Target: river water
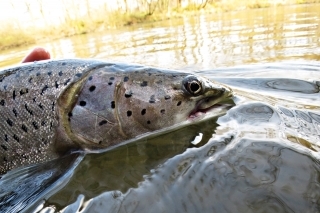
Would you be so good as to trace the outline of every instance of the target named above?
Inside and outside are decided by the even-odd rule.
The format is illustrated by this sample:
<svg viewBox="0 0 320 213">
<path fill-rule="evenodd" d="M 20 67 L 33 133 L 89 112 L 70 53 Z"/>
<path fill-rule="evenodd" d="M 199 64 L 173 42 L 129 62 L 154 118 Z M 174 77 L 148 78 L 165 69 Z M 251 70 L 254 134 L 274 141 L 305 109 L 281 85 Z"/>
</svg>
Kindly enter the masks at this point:
<svg viewBox="0 0 320 213">
<path fill-rule="evenodd" d="M 181 69 L 199 73 L 211 79 L 227 84 L 234 89 L 236 107 L 231 109 L 224 115 L 156 137 L 144 139 L 102 154 L 88 154 L 77 168 L 73 177 L 65 187 L 47 200 L 45 206 L 54 206 L 58 210 L 66 206 L 74 211 L 86 201 L 91 200 L 83 207 L 84 212 L 104 211 L 119 212 L 320 212 L 320 107 L 319 83 L 320 75 L 320 32 L 320 4 L 276 7 L 212 14 L 202 14 L 125 28 L 120 30 L 107 30 L 103 32 L 66 38 L 39 45 L 48 49 L 54 58 L 66 58 L 75 57 L 104 59 L 122 62 L 131 62 L 166 68 Z M 19 62 L 28 51 L 28 46 L 0 53 L 0 67 L 11 65 Z M 195 146 L 190 143 L 199 132 L 204 135 L 201 143 Z M 68 206 L 78 199 L 74 206 Z"/>
</svg>

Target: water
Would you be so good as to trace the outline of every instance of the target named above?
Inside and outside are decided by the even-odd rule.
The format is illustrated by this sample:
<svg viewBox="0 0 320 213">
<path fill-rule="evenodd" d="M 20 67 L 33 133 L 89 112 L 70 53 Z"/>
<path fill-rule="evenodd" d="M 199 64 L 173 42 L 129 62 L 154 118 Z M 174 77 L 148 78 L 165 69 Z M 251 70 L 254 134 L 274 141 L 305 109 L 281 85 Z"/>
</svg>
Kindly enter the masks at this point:
<svg viewBox="0 0 320 213">
<path fill-rule="evenodd" d="M 89 201 L 82 209 L 88 212 L 111 210 L 110 212 L 228 212 L 320 212 L 320 155 L 320 98 L 319 93 L 320 65 L 317 61 L 320 54 L 320 4 L 314 4 L 250 10 L 235 12 L 188 17 L 119 30 L 67 38 L 40 45 L 50 50 L 54 58 L 89 57 L 127 62 L 132 62 L 168 68 L 195 70 L 208 78 L 225 83 L 232 87 L 235 93 L 236 107 L 230 109 L 226 115 L 183 128 L 161 136 L 144 139 L 102 154 L 87 155 L 77 168 L 75 174 L 67 185 L 60 191 L 47 200 L 46 206 L 53 205 L 59 210 L 78 200 L 72 207 L 76 209 L 85 201 Z M 0 67 L 18 63 L 29 48 L 11 50 L 0 54 Z M 199 132 L 204 135 L 201 143 L 195 146 L 190 143 Z"/>
</svg>

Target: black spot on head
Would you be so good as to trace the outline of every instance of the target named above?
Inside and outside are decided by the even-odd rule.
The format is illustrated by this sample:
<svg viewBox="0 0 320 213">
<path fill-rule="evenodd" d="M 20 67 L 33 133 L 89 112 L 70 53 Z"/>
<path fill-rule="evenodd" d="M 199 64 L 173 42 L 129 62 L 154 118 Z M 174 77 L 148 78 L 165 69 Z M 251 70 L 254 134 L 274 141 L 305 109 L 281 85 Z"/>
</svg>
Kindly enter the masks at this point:
<svg viewBox="0 0 320 213">
<path fill-rule="evenodd" d="M 30 83 L 32 83 L 33 78 L 31 76 L 28 81 Z"/>
<path fill-rule="evenodd" d="M 15 89 L 13 92 L 13 100 L 15 100 L 16 96 Z"/>
<path fill-rule="evenodd" d="M 44 119 L 42 122 L 41 120 L 41 126 L 45 126 L 46 122 Z"/>
<path fill-rule="evenodd" d="M 68 115 L 68 117 L 72 117 L 73 116 L 72 112 L 69 112 Z"/>
<path fill-rule="evenodd" d="M 4 106 L 5 104 L 5 100 L 2 99 L 0 102 L 0 105 Z"/>
<path fill-rule="evenodd" d="M 66 65 L 66 62 L 62 62 L 62 65 Z"/>
<path fill-rule="evenodd" d="M 82 73 L 78 73 L 74 76 L 79 77 L 83 76 L 82 75 Z"/>
<path fill-rule="evenodd" d="M 102 144 L 102 143 L 101 139 L 98 143 L 101 144 Z"/>
<path fill-rule="evenodd" d="M 34 97 L 33 100 L 34 104 L 36 101 L 36 97 Z"/>
<path fill-rule="evenodd" d="M 132 111 L 128 110 L 130 111 L 127 111 L 127 115 L 129 118 L 132 114 Z"/>
<path fill-rule="evenodd" d="M 91 81 L 93 77 L 91 76 L 89 76 L 88 80 Z"/>
<path fill-rule="evenodd" d="M 7 143 L 8 141 L 8 137 L 6 133 L 4 136 L 5 138 L 4 139 Z"/>
<path fill-rule="evenodd" d="M 55 87 L 58 88 L 59 86 L 58 82 L 56 80 L 55 82 Z"/>
<path fill-rule="evenodd" d="M 45 85 L 42 89 L 40 94 L 43 95 L 45 91 L 49 88 L 48 85 Z"/>
<path fill-rule="evenodd" d="M 99 126 L 101 126 L 108 123 L 107 120 L 103 120 L 99 122 Z"/>
<path fill-rule="evenodd" d="M 6 151 L 8 150 L 7 146 L 6 146 L 2 144 L 1 145 L 2 149 Z"/>
<path fill-rule="evenodd" d="M 96 88 L 96 86 L 92 85 L 89 89 L 90 92 L 93 92 Z"/>
<path fill-rule="evenodd" d="M 180 100 L 177 104 L 177 106 L 180 106 L 181 105 L 181 101 Z"/>
<path fill-rule="evenodd" d="M 52 102 L 52 111 L 54 111 L 55 107 L 55 102 Z"/>
<path fill-rule="evenodd" d="M 61 71 L 59 71 L 58 75 L 61 76 L 63 75 L 63 72 Z"/>
<path fill-rule="evenodd" d="M 86 101 L 81 101 L 79 102 L 80 106 L 85 106 L 86 105 Z"/>
<path fill-rule="evenodd" d="M 164 99 L 165 97 L 165 100 L 171 99 L 172 98 L 168 95 L 165 95 Z"/>
<path fill-rule="evenodd" d="M 146 113 L 146 109 L 142 109 L 141 114 L 141 115 L 145 115 Z"/>
<path fill-rule="evenodd" d="M 112 80 L 116 79 L 113 77 L 108 78 L 111 80 Z"/>
<path fill-rule="evenodd" d="M 151 76 L 152 74 L 153 73 L 148 73 L 148 76 Z"/>
<path fill-rule="evenodd" d="M 36 128 L 36 131 L 39 127 L 38 124 L 34 121 L 33 120 L 32 124 L 35 130 Z"/>
<path fill-rule="evenodd" d="M 149 121 L 148 119 L 147 124 L 151 124 L 150 119 Z"/>
<path fill-rule="evenodd" d="M 129 79 L 129 77 L 125 76 L 124 78 L 124 82 L 127 82 Z"/>
<path fill-rule="evenodd" d="M 131 90 L 127 90 L 125 93 L 125 97 L 128 98 L 132 96 L 133 92 Z"/>
<path fill-rule="evenodd" d="M 113 108 L 114 110 L 115 106 L 115 101 L 111 101 L 111 108 Z"/>
<path fill-rule="evenodd" d="M 3 157 L 3 161 L 6 162 L 8 161 L 6 157 Z"/>
<path fill-rule="evenodd" d="M 25 88 L 20 90 L 20 95 L 23 95 L 28 93 L 28 88 Z"/>
<path fill-rule="evenodd" d="M 47 76 L 51 76 L 52 74 L 52 72 L 50 70 L 47 74 L 49 75 Z"/>
<path fill-rule="evenodd" d="M 64 82 L 64 85 L 67 85 L 70 81 L 71 79 L 70 78 L 68 79 Z"/>
<path fill-rule="evenodd" d="M 148 82 L 147 81 L 143 81 L 140 85 L 142 87 L 144 87 L 148 85 Z"/>
<path fill-rule="evenodd" d="M 162 109 L 160 110 L 161 114 L 165 114 L 165 109 Z"/>
<path fill-rule="evenodd" d="M 12 127 L 13 125 L 13 121 L 9 119 L 7 119 L 7 121 L 8 125 Z"/>
<path fill-rule="evenodd" d="M 23 123 L 21 127 L 23 131 L 28 132 L 28 129 Z"/>
<path fill-rule="evenodd" d="M 36 76 L 40 76 L 40 72 L 38 72 L 37 71 Z"/>
<path fill-rule="evenodd" d="M 112 82 L 108 82 L 108 85 L 112 85 L 114 83 Z"/>
<path fill-rule="evenodd" d="M 150 100 L 149 98 L 149 103 L 155 103 L 156 102 L 155 97 L 155 95 L 151 95 Z"/>
</svg>

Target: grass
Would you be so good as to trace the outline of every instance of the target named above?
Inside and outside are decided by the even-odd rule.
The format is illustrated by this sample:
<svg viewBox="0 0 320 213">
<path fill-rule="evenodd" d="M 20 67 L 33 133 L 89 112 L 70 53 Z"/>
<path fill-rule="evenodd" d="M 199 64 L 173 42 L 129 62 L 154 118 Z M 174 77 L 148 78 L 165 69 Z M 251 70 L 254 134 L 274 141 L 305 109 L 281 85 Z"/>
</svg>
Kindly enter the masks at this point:
<svg viewBox="0 0 320 213">
<path fill-rule="evenodd" d="M 68 15 L 60 25 L 56 26 L 53 25 L 45 28 L 31 28 L 15 27 L 14 23 L 8 23 L 0 28 L 0 51 L 6 49 L 28 44 L 33 44 L 39 41 L 50 41 L 50 40 L 98 31 L 143 23 L 152 22 L 181 17 L 196 13 L 200 10 L 210 13 L 214 13 L 256 8 L 263 8 L 272 6 L 276 6 L 280 4 L 298 4 L 320 3 L 320 0 L 287 0 L 283 3 L 283 1 L 271 0 L 249 0 L 245 1 L 233 0 L 212 0 L 205 4 L 197 5 L 192 3 L 184 7 L 164 8 L 152 11 L 133 12 L 111 11 L 107 12 L 103 8 L 93 11 L 90 16 L 86 15 L 76 18 L 72 18 Z"/>
</svg>

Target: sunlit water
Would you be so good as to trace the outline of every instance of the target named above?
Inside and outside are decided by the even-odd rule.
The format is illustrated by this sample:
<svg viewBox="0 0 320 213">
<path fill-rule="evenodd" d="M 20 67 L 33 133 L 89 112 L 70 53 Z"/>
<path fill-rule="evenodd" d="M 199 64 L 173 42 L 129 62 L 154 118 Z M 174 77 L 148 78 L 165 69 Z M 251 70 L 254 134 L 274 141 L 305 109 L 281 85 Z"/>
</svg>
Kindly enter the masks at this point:
<svg viewBox="0 0 320 213">
<path fill-rule="evenodd" d="M 232 87 L 235 93 L 235 106 L 224 115 L 161 136 L 144 139 L 102 154 L 88 154 L 77 168 L 75 174 L 67 185 L 47 201 L 45 205 L 52 205 L 59 210 L 66 206 L 74 211 L 86 201 L 90 200 L 82 209 L 86 212 L 105 211 L 118 212 L 320 212 L 320 97 L 319 92 L 320 80 L 320 63 L 316 62 L 320 55 L 320 5 L 301 5 L 250 10 L 210 15 L 201 15 L 145 25 L 139 27 L 80 36 L 58 40 L 47 44 L 38 44 L 49 49 L 55 58 L 81 57 L 114 60 L 124 62 L 132 62 L 167 68 L 186 69 L 197 72 L 213 80 L 217 80 Z M 25 48 L 5 52 L 0 55 L 0 67 L 18 63 L 29 49 Z M 199 132 L 204 135 L 201 143 L 195 146 L 190 143 Z M 74 206 L 67 206 L 75 201 L 78 200 Z"/>
</svg>

